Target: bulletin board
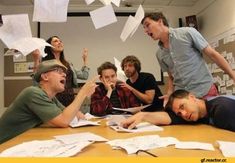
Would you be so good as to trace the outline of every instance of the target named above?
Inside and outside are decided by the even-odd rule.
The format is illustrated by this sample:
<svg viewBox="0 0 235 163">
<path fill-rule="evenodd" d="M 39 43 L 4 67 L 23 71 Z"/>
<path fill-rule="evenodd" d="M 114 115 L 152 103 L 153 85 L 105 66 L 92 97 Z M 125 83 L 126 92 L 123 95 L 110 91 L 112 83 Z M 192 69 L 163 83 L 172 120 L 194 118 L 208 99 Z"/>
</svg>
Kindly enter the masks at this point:
<svg viewBox="0 0 235 163">
<path fill-rule="evenodd" d="M 15 64 L 24 63 L 28 63 L 33 61 L 32 56 L 33 55 L 27 55 L 26 60 L 27 61 L 19 62 L 14 62 L 13 57 L 13 55 L 4 55 L 4 107 L 8 107 L 14 100 L 21 91 L 25 88 L 32 85 L 33 84 L 32 79 L 30 76 L 32 73 L 33 72 L 27 72 L 15 73 L 14 69 L 15 65 Z M 7 49 L 4 49 L 4 53 L 5 53 Z"/>
<path fill-rule="evenodd" d="M 211 46 L 223 56 L 228 62 L 234 71 L 235 69 L 235 30 L 234 28 L 232 29 L 227 31 L 219 35 L 210 41 Z M 233 80 L 229 77 L 229 75 L 224 73 L 217 65 L 207 58 L 206 58 L 208 65 L 208 67 L 212 73 L 215 82 L 218 87 L 219 93 L 225 95 L 235 95 L 235 88 Z"/>
</svg>

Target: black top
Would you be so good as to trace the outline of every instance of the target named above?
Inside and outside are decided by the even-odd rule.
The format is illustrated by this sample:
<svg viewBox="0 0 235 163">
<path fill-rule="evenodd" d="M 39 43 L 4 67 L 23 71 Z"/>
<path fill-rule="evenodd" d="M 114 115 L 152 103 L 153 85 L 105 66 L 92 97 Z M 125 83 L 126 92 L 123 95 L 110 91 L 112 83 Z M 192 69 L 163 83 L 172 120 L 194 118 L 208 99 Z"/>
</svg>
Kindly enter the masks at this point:
<svg viewBox="0 0 235 163">
<path fill-rule="evenodd" d="M 162 94 L 158 86 L 154 76 L 153 75 L 149 73 L 148 73 L 143 72 L 139 73 L 138 79 L 133 83 L 131 83 L 130 79 L 129 79 L 125 82 L 134 88 L 142 93 L 145 93 L 145 91 L 150 90 L 155 90 L 155 94 L 154 99 L 151 106 L 148 107 L 143 110 L 146 111 L 158 111 L 163 110 L 163 100 L 158 98 L 160 96 L 162 96 Z M 148 105 L 142 101 L 138 100 L 144 105 Z"/>
<path fill-rule="evenodd" d="M 180 117 L 176 115 L 173 111 L 167 111 L 171 119 L 171 124 L 176 124 L 195 123 L 204 123 L 213 125 L 219 128 L 227 129 L 228 130 L 235 131 L 235 96 L 217 96 L 213 98 L 213 99 L 205 101 L 208 114 L 207 117 L 200 119 L 196 122 L 188 122 L 184 120 Z"/>
</svg>

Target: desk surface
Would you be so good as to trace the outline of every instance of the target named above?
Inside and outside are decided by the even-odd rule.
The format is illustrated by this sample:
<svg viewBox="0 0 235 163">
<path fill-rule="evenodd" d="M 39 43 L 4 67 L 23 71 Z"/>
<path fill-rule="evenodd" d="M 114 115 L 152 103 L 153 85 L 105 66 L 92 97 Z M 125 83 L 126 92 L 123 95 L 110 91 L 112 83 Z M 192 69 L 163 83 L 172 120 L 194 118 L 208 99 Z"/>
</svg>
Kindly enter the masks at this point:
<svg viewBox="0 0 235 163">
<path fill-rule="evenodd" d="M 132 133 L 119 133 L 106 126 L 104 121 L 102 121 L 100 126 L 94 126 L 75 128 L 35 128 L 31 129 L 24 133 L 0 145 L 0 152 L 8 148 L 26 141 L 36 140 L 40 140 L 53 139 L 53 136 L 58 135 L 67 134 L 71 134 L 83 132 L 91 132 L 95 134 L 99 135 L 111 140 L 115 139 L 126 138 L 143 135 L 151 135 L 155 134 L 164 137 L 169 136 L 174 137 L 181 141 L 197 141 L 201 142 L 210 143 L 214 145 L 215 151 L 198 150 L 187 150 L 177 149 L 173 146 L 169 146 L 164 148 L 159 148 L 148 151 L 160 157 L 214 157 L 223 157 L 223 156 L 216 143 L 217 140 L 230 141 L 235 142 L 235 132 L 225 130 L 216 128 L 208 125 L 181 125 L 163 126 L 164 130 L 156 132 Z M 103 142 L 95 142 L 84 149 L 76 156 L 100 156 L 111 157 L 115 156 L 122 157 L 134 157 L 137 155 L 129 155 L 123 150 L 113 150 L 110 145 L 106 144 Z M 149 156 L 144 154 L 140 154 L 137 156 Z"/>
</svg>

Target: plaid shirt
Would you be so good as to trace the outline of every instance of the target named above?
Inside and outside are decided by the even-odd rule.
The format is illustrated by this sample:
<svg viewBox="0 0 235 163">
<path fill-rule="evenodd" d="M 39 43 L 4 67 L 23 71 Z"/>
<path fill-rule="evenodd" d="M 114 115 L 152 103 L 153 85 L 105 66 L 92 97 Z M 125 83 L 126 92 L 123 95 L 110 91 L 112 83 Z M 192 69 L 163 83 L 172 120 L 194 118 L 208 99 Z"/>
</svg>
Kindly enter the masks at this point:
<svg viewBox="0 0 235 163">
<path fill-rule="evenodd" d="M 106 96 L 107 92 L 104 85 L 102 84 L 100 84 L 96 89 L 94 93 L 91 97 L 91 114 L 99 116 L 102 116 L 111 113 L 112 109 L 112 104 L 109 98 Z M 140 104 L 137 99 L 132 92 L 128 89 L 120 86 L 121 85 L 116 84 L 116 88 L 119 99 L 121 106 L 121 108 L 128 108 L 133 107 L 140 106 Z"/>
</svg>

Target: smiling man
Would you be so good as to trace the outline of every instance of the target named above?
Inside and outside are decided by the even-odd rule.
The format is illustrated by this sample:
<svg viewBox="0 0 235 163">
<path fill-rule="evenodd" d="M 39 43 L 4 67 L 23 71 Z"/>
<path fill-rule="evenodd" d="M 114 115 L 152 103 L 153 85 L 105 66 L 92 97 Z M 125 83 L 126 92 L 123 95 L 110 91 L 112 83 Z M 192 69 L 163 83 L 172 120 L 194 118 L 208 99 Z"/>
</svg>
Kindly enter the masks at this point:
<svg viewBox="0 0 235 163">
<path fill-rule="evenodd" d="M 26 131 L 31 128 L 44 124 L 53 127 L 68 127 L 73 118 L 80 115 L 79 110 L 82 103 L 86 96 L 90 96 L 95 90 L 96 85 L 95 80 L 89 81 L 82 87 L 75 99 L 69 106 L 65 107 L 56 99 L 55 95 L 60 92 L 64 91 L 65 87 L 66 77 L 66 72 L 67 68 L 60 62 L 54 59 L 42 62 L 39 66 L 34 78 L 40 84 L 37 86 L 31 86 L 24 89 L 17 97 L 14 101 L 5 112 L 0 119 L 0 144 Z"/>
<path fill-rule="evenodd" d="M 139 113 L 121 123 L 125 127 L 132 128 L 142 121 L 147 121 L 154 124 L 159 125 L 184 124 L 191 123 L 203 123 L 212 125 L 219 128 L 235 131 L 235 96 L 217 96 L 209 98 L 206 100 L 196 98 L 196 96 L 189 92 L 184 90 L 176 90 L 170 97 L 167 106 L 166 112 L 153 112 L 155 113 L 145 112 Z"/>
</svg>

